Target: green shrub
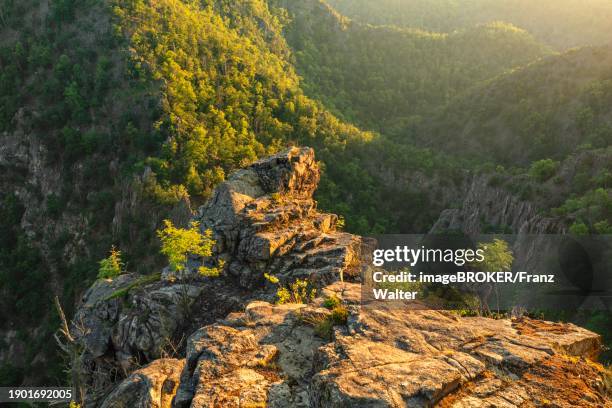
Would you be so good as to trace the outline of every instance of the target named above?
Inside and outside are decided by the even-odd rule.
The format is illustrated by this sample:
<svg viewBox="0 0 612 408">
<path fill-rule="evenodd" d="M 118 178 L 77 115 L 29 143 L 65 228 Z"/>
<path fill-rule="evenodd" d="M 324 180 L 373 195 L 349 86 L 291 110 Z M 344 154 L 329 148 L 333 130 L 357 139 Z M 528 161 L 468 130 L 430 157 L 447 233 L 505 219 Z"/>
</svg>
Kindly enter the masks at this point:
<svg viewBox="0 0 612 408">
<path fill-rule="evenodd" d="M 300 304 L 306 304 L 312 301 L 316 296 L 316 289 L 306 280 L 298 279 L 286 287 L 281 284 L 278 278 L 272 275 L 265 273 L 264 276 L 268 281 L 278 286 L 276 295 L 277 299 L 276 304 L 283 304 L 293 303 Z"/>
<path fill-rule="evenodd" d="M 339 230 L 343 230 L 346 226 L 346 221 L 344 217 L 345 216 L 340 215 L 337 219 L 335 225 L 336 229 Z"/>
<path fill-rule="evenodd" d="M 478 249 L 482 250 L 484 261 L 475 263 L 474 267 L 482 271 L 510 271 L 514 260 L 513 254 L 509 247 L 508 243 L 506 241 L 499 239 L 494 239 L 493 242 L 482 242 L 478 244 Z"/>
<path fill-rule="evenodd" d="M 112 279 L 120 275 L 124 270 L 124 265 L 121 259 L 121 252 L 119 251 L 113 246 L 108 257 L 100 261 L 99 264 L 98 278 L 105 279 Z"/>
<path fill-rule="evenodd" d="M 537 161 L 532 164 L 529 171 L 529 175 L 536 180 L 542 182 L 547 180 L 554 176 L 557 171 L 560 163 L 551 159 L 545 159 L 543 160 Z"/>
<path fill-rule="evenodd" d="M 199 229 L 199 223 L 195 222 L 191 223 L 188 229 L 177 228 L 168 220 L 164 220 L 164 229 L 156 231 L 162 243 L 161 253 L 165 255 L 168 259 L 170 268 L 174 271 L 179 272 L 184 271 L 189 253 L 201 257 L 210 257 L 212 254 L 212 249 L 216 242 L 212 238 L 212 230 L 207 230 L 201 233 Z M 214 268 L 210 268 L 202 266 L 198 271 L 205 276 L 218 276 L 222 267 Z"/>
<path fill-rule="evenodd" d="M 330 318 L 334 325 L 339 325 L 346 324 L 348 317 L 349 313 L 347 308 L 343 305 L 338 305 L 333 308 Z"/>
<path fill-rule="evenodd" d="M 612 227 L 609 223 L 608 221 L 604 220 L 594 224 L 595 231 L 600 234 L 612 234 Z"/>
<path fill-rule="evenodd" d="M 270 197 L 273 203 L 278 204 L 280 204 L 282 201 L 282 197 L 280 193 L 276 192 L 270 195 Z"/>
<path fill-rule="evenodd" d="M 587 225 L 585 223 L 581 222 L 576 222 L 570 226 L 570 233 L 577 235 L 585 235 L 589 233 L 589 229 Z"/>
<path fill-rule="evenodd" d="M 277 292 L 278 304 L 295 303 L 301 304 L 301 303 L 305 304 L 313 300 L 316 296 L 316 289 L 310 287 L 309 281 L 298 279 L 287 287 L 281 287 Z"/>
<path fill-rule="evenodd" d="M 607 188 L 612 187 L 612 172 L 605 170 L 596 176 L 593 181 L 595 185 L 600 186 Z"/>
<path fill-rule="evenodd" d="M 324 300 L 323 305 L 326 308 L 331 310 L 340 305 L 342 301 L 335 295 L 331 295 L 333 296 L 328 297 Z"/>
</svg>

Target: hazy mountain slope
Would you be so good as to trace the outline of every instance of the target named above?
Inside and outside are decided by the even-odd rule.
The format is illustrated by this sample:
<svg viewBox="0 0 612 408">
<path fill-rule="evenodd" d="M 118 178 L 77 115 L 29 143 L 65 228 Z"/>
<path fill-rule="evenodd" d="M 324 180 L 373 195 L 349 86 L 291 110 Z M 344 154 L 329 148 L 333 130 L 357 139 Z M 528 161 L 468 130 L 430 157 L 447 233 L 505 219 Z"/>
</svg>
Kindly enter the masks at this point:
<svg viewBox="0 0 612 408">
<path fill-rule="evenodd" d="M 458 98 L 442 109 L 419 132 L 423 144 L 439 149 L 486 158 L 508 165 L 527 164 L 534 160 L 549 158 L 561 159 L 581 145 L 589 144 L 595 147 L 608 147 L 612 141 L 612 47 L 598 48 L 585 48 L 568 52 L 562 55 L 551 57 L 495 79 Z"/>
<path fill-rule="evenodd" d="M 606 0 L 426 0 L 328 0 L 341 13 L 360 21 L 375 24 L 391 24 L 404 27 L 410 27 L 439 32 L 450 32 L 497 20 L 505 21 L 527 30 L 539 40 L 557 49 L 564 49 L 577 46 L 606 44 L 611 42 L 610 33 L 612 26 L 612 3 Z"/>
<path fill-rule="evenodd" d="M 295 53 L 296 67 L 304 79 L 304 88 L 309 95 L 323 100 L 325 104 L 348 119 L 368 128 L 376 129 L 386 134 L 392 134 L 405 125 L 418 120 L 417 116 L 445 103 L 458 93 L 479 82 L 548 54 L 548 50 L 525 32 L 509 25 L 496 23 L 476 27 L 448 35 L 396 28 L 365 25 L 343 18 L 321 0 L 282 0 L 273 2 L 289 11 L 291 22 L 286 29 L 288 41 Z"/>
<path fill-rule="evenodd" d="M 432 149 L 472 158 L 482 163 L 491 163 L 489 184 L 496 187 L 501 186 L 522 201 L 532 202 L 544 213 L 562 219 L 572 233 L 612 233 L 612 47 L 595 48 L 587 47 L 551 57 L 495 79 L 458 98 L 434 115 L 415 132 L 421 145 Z"/>
<path fill-rule="evenodd" d="M 95 274 L 96 260 L 108 250 L 115 204 L 120 198 L 120 188 L 113 189 L 119 170 L 118 164 L 127 154 L 122 134 L 127 124 L 130 111 L 143 112 L 149 101 L 146 88 L 125 77 L 126 62 L 117 51 L 110 16 L 101 5 L 93 2 L 77 9 L 67 2 L 53 1 L 11 1 L 2 3 L 0 62 L 0 223 L 2 238 L 0 245 L 0 331 L 4 347 L 0 347 L 2 384 L 19 384 L 26 376 L 47 378 L 51 384 L 64 378 L 60 366 L 52 361 L 57 355 L 51 335 L 57 328 L 57 320 L 53 312 L 53 296 L 58 293 L 69 308 L 79 297 L 78 289 Z"/>
</svg>

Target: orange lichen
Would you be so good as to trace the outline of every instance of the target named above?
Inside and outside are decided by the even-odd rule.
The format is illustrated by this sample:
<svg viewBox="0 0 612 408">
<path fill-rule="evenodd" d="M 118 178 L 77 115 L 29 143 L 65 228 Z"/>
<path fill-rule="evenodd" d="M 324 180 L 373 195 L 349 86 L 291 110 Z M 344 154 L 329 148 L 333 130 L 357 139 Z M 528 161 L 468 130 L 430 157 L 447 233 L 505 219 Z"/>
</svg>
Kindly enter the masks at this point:
<svg viewBox="0 0 612 408">
<path fill-rule="evenodd" d="M 548 333 L 564 334 L 573 331 L 572 326 L 567 324 L 550 322 L 525 318 L 522 318 L 513 320 L 512 326 L 522 335 L 532 335 Z"/>
<path fill-rule="evenodd" d="M 475 380 L 464 384 L 458 390 L 442 399 L 436 406 L 443 408 L 449 408 L 463 400 L 470 398 L 481 400 L 484 406 L 495 406 L 495 401 L 500 399 L 507 401 L 508 395 L 516 394 L 516 390 L 520 390 L 521 407 L 539 407 L 543 406 L 556 407 L 610 407 L 606 394 L 603 377 L 606 371 L 602 366 L 587 359 L 556 354 L 527 369 L 514 380 L 509 376 L 504 376 L 496 371 L 486 371 Z M 497 379 L 496 385 L 490 392 L 482 393 L 483 386 Z"/>
</svg>

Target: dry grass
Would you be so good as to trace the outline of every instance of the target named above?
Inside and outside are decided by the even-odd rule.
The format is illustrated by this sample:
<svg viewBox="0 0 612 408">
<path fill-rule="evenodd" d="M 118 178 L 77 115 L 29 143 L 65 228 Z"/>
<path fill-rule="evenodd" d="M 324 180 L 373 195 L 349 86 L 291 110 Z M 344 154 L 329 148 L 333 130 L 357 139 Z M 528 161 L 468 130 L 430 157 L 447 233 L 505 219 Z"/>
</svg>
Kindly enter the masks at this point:
<svg viewBox="0 0 612 408">
<path fill-rule="evenodd" d="M 347 322 L 349 313 L 347 308 L 343 305 L 339 304 L 334 306 L 330 314 L 321 314 L 311 315 L 302 319 L 307 324 L 313 327 L 315 334 L 319 337 L 328 341 L 332 339 L 333 331 L 333 326 L 345 325 Z"/>
</svg>

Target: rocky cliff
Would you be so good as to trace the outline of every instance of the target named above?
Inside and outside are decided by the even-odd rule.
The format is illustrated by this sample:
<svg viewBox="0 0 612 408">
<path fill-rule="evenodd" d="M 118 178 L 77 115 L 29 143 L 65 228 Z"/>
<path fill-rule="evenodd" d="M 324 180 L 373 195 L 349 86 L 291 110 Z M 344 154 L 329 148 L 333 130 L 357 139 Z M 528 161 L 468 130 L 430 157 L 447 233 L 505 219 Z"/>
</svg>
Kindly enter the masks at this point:
<svg viewBox="0 0 612 408">
<path fill-rule="evenodd" d="M 609 173 L 608 169 L 612 152 L 608 149 L 587 151 L 579 151 L 560 162 L 553 173 L 541 179 L 528 174 L 516 174 L 503 170 L 469 176 L 461 189 L 452 190 L 452 197 L 456 200 L 455 207 L 443 210 L 431 229 L 434 231 L 459 230 L 469 235 L 492 233 L 525 234 L 566 234 L 569 230 L 569 226 L 578 219 L 588 220 L 589 216 L 574 209 L 561 215 L 550 210 L 562 206 L 569 197 L 578 198 L 594 187 L 598 179 Z M 450 203 L 451 199 L 446 196 L 443 202 Z"/>
<path fill-rule="evenodd" d="M 460 208 L 444 210 L 433 227 L 433 231 L 458 230 L 471 235 L 487 232 L 485 226 L 491 226 L 504 229 L 504 232 L 520 234 L 537 234 L 562 233 L 567 229 L 560 220 L 540 214 L 538 206 L 529 201 L 521 199 L 504 188 L 490 186 L 490 177 L 484 176 L 474 176 L 461 204 Z"/>
<path fill-rule="evenodd" d="M 185 271 L 179 275 L 168 270 L 147 276 L 128 274 L 95 283 L 85 295 L 71 325 L 72 372 L 88 407 L 401 407 L 453 407 L 612 406 L 606 386 L 604 369 L 594 361 L 602 346 L 599 336 L 576 326 L 525 319 L 462 318 L 451 312 L 415 311 L 408 308 L 364 308 L 360 306 L 359 266 L 361 238 L 337 230 L 337 216 L 318 212 L 312 196 L 320 177 L 313 150 L 294 148 L 238 171 L 216 189 L 211 199 L 195 216 L 203 229 L 211 229 L 217 243 L 212 257 L 205 259 L 191 258 Z M 263 273 L 272 273 L 285 285 L 299 278 L 309 280 L 318 290 L 318 296 L 307 304 L 274 304 L 275 286 L 264 279 Z M 202 265 L 225 265 L 220 278 L 201 277 L 195 272 Z"/>
</svg>

